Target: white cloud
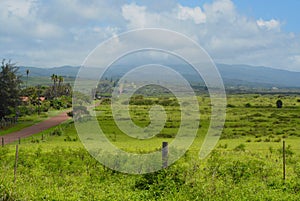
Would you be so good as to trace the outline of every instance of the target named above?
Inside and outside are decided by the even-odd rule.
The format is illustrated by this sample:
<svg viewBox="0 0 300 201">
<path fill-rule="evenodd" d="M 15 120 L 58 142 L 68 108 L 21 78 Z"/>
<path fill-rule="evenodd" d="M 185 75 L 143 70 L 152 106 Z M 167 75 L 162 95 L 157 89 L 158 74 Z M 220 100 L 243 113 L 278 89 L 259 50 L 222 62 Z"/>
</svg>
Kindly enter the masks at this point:
<svg viewBox="0 0 300 201">
<path fill-rule="evenodd" d="M 40 18 L 37 14 L 37 2 L 33 0 L 21 0 L 19 1 L 2 1 L 0 4 L 0 24 L 4 27 L 0 33 L 6 33 L 13 37 L 28 38 L 32 39 L 35 38 L 57 38 L 63 35 L 63 31 L 60 26 L 54 23 L 48 22 Z"/>
<path fill-rule="evenodd" d="M 287 33 L 281 30 L 282 23 L 273 16 L 268 20 L 260 18 L 256 19 L 244 15 L 239 12 L 231 0 L 215 0 L 209 3 L 193 7 L 182 6 L 175 0 L 165 0 L 159 5 L 160 0 L 149 1 L 117 0 L 106 1 L 102 0 L 91 0 L 87 1 L 71 0 L 62 1 L 58 0 L 47 1 L 25 0 L 12 1 L 8 0 L 0 0 L 0 22 L 1 26 L 0 33 L 0 55 L 17 61 L 22 65 L 30 64 L 40 66 L 61 65 L 65 64 L 80 65 L 87 54 L 97 45 L 110 37 L 125 31 L 138 28 L 162 28 L 174 30 L 184 34 L 195 40 L 204 47 L 216 62 L 233 63 L 240 63 L 256 65 L 266 65 L 279 68 L 296 69 L 300 70 L 299 58 L 300 52 L 300 34 Z M 160 36 L 149 36 L 149 44 L 152 38 Z"/>
<path fill-rule="evenodd" d="M 20 0 L 16 1 L 6 0 L 2 0 L 0 4 L 1 8 L 3 5 L 5 9 L 6 8 L 9 14 L 9 15 L 13 15 L 15 16 L 24 18 L 28 16 L 33 8 L 34 8 L 33 5 L 35 4 L 35 0 Z"/>
<path fill-rule="evenodd" d="M 134 3 L 132 4 L 127 4 L 122 7 L 122 14 L 125 19 L 129 21 L 131 27 L 133 27 L 144 28 L 146 23 L 146 15 L 145 17 L 146 7 L 144 6 L 139 6 Z"/>
<path fill-rule="evenodd" d="M 194 21 L 196 25 L 197 24 L 204 23 L 206 22 L 206 16 L 202 11 L 200 7 L 190 8 L 191 7 L 186 7 L 179 5 L 178 6 L 178 12 L 177 16 L 179 20 L 188 20 L 190 19 Z"/>
<path fill-rule="evenodd" d="M 217 22 L 220 20 L 234 20 L 236 16 L 236 12 L 235 7 L 232 1 L 230 0 L 216 0 L 209 4 L 205 4 L 204 7 L 204 11 L 207 16 L 207 19 L 211 22 Z"/>
<path fill-rule="evenodd" d="M 299 69 L 300 63 L 300 54 L 296 55 L 293 55 L 289 56 L 288 60 L 290 61 L 291 65 L 291 66 L 290 70 L 299 71 L 300 71 Z"/>
<path fill-rule="evenodd" d="M 1 57 L 11 59 L 20 65 L 47 66 L 68 64 L 75 65 L 80 65 L 89 52 L 94 48 L 96 44 L 110 37 L 117 32 L 120 26 L 113 26 L 114 23 L 125 23 L 121 16 L 120 12 L 115 12 L 117 8 L 112 8 L 107 1 L 102 1 L 86 2 L 69 0 L 63 1 L 58 0 L 48 1 L 20 0 L 21 1 L 0 0 L 0 26 L 5 28 L 0 29 L 0 42 L 1 40 L 0 53 Z"/>
<path fill-rule="evenodd" d="M 134 3 L 130 3 L 132 4 L 126 4 L 122 6 L 122 15 L 124 19 L 128 22 L 127 27 L 129 30 L 132 29 L 142 28 L 157 27 L 161 27 L 162 23 L 162 18 L 166 18 L 161 14 L 157 13 L 148 11 L 146 6 L 140 6 Z"/>
<path fill-rule="evenodd" d="M 63 32 L 60 27 L 57 26 L 52 24 L 48 24 L 43 22 L 40 22 L 36 25 L 35 29 L 31 32 L 33 32 L 32 34 L 39 38 L 58 38 L 63 35 Z"/>
<path fill-rule="evenodd" d="M 264 19 L 260 19 L 256 21 L 257 25 L 262 28 L 266 28 L 268 30 L 280 30 L 280 22 L 274 19 L 272 19 L 268 21 L 262 20 Z"/>
</svg>

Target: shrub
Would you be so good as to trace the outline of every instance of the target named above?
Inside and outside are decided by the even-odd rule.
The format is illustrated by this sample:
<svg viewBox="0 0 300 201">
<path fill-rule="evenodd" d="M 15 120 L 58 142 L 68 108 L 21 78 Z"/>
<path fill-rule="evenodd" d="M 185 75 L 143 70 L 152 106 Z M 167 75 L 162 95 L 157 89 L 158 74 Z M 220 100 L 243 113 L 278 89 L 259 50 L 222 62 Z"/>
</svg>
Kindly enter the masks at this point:
<svg viewBox="0 0 300 201">
<path fill-rule="evenodd" d="M 63 133 L 60 127 L 57 127 L 49 133 L 51 134 L 49 135 L 54 136 L 61 136 Z"/>
<path fill-rule="evenodd" d="M 274 150 L 273 151 L 273 147 L 270 146 L 269 148 L 269 152 L 272 154 Z"/>
<path fill-rule="evenodd" d="M 288 145 L 285 150 L 286 156 L 291 156 L 295 154 L 294 151 L 291 150 L 291 145 Z M 279 148 L 278 151 L 281 155 L 283 152 L 282 148 Z"/>
<path fill-rule="evenodd" d="M 87 107 L 83 106 L 74 106 L 73 109 L 74 109 L 73 112 L 73 116 L 75 120 L 77 120 L 82 119 L 82 118 L 90 115 L 89 110 L 88 112 Z"/>
<path fill-rule="evenodd" d="M 58 110 L 63 107 L 63 103 L 58 99 L 57 98 L 50 101 L 50 106 L 53 108 Z"/>
<path fill-rule="evenodd" d="M 102 98 L 101 104 L 104 105 L 110 105 L 111 103 L 111 99 L 109 98 L 104 98 L 103 100 Z"/>
<path fill-rule="evenodd" d="M 245 106 L 246 107 L 248 108 L 252 106 L 250 103 L 246 103 Z"/>
<path fill-rule="evenodd" d="M 171 134 L 166 134 L 160 133 L 162 134 L 158 134 L 155 136 L 162 138 L 171 138 L 175 137 Z"/>
<path fill-rule="evenodd" d="M 31 141 L 31 143 L 39 143 L 39 139 L 32 138 Z"/>
<path fill-rule="evenodd" d="M 22 105 L 24 106 L 19 106 L 18 108 L 19 112 L 19 116 L 31 115 L 35 113 L 36 111 L 36 107 L 32 105 L 26 105 L 28 106 Z"/>
<path fill-rule="evenodd" d="M 143 174 L 136 182 L 134 188 L 142 190 L 146 190 L 156 195 L 165 193 L 165 191 L 169 191 L 171 187 L 173 191 L 174 190 L 178 190 L 177 188 L 185 183 L 184 175 L 183 172 L 187 170 L 184 169 L 177 166 L 172 166 L 167 169 L 163 169 L 159 171 L 152 173 Z"/>
<path fill-rule="evenodd" d="M 48 111 L 50 108 L 50 102 L 45 100 L 46 101 L 41 102 L 41 105 L 40 106 L 36 106 L 36 109 L 37 111 L 40 110 L 40 112 L 48 112 Z"/>
<path fill-rule="evenodd" d="M 64 140 L 65 142 L 69 142 L 73 141 L 74 142 L 78 140 L 78 138 L 77 137 L 73 138 L 71 138 L 68 134 Z"/>
<path fill-rule="evenodd" d="M 245 151 L 245 146 L 246 148 L 245 144 L 241 144 L 239 145 L 233 149 L 235 150 L 233 151 Z"/>
<path fill-rule="evenodd" d="M 297 162 L 294 167 L 294 172 L 299 179 L 300 177 L 300 162 Z"/>
<path fill-rule="evenodd" d="M 280 99 L 276 101 L 276 104 L 277 108 L 282 108 L 283 104 L 283 103 Z"/>
<path fill-rule="evenodd" d="M 279 137 L 273 140 L 275 142 L 281 142 L 281 138 Z"/>
<path fill-rule="evenodd" d="M 223 144 L 221 144 L 217 147 L 220 148 L 227 149 L 228 145 L 228 144 L 221 145 Z"/>
<path fill-rule="evenodd" d="M 67 111 L 67 115 L 70 117 L 73 117 L 73 111 L 69 111 L 68 113 Z"/>
</svg>

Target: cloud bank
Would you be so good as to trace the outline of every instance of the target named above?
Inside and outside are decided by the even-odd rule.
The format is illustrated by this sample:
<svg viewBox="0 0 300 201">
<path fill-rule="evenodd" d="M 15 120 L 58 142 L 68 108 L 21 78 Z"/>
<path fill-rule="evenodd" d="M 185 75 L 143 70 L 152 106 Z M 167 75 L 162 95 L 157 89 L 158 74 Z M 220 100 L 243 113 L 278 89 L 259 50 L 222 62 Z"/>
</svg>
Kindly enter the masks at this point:
<svg viewBox="0 0 300 201">
<path fill-rule="evenodd" d="M 87 1 L 71 0 L 62 1 L 58 0 L 49 1 L 29 0 L 12 1 L 8 0 L 1 0 L 0 5 L 0 53 L 1 57 L 11 59 L 20 65 L 45 67 L 67 65 L 80 65 L 88 54 L 96 45 L 113 36 L 126 31 L 139 28 L 159 28 L 170 29 L 184 34 L 196 41 L 210 54 L 214 61 L 219 63 L 261 65 L 291 70 L 300 71 L 300 34 L 284 32 L 282 28 L 285 24 L 275 17 L 270 19 L 255 18 L 244 15 L 239 12 L 231 0 L 217 0 L 192 7 L 186 6 L 177 1 L 171 0 L 160 1 L 156 0 L 150 1 L 143 0 L 134 2 L 129 0 L 121 0 L 103 1 L 91 0 Z"/>
</svg>

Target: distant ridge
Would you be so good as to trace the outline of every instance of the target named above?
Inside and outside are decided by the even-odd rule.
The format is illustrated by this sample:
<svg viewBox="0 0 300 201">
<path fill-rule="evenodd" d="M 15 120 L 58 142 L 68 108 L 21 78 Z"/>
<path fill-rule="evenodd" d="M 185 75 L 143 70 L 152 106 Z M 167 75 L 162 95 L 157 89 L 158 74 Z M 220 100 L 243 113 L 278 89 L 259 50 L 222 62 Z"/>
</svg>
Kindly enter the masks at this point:
<svg viewBox="0 0 300 201">
<path fill-rule="evenodd" d="M 78 66 L 65 66 L 48 68 L 30 67 L 19 66 L 19 72 L 21 75 L 26 76 L 26 71 L 28 68 L 30 72 L 29 76 L 34 77 L 49 77 L 53 74 L 55 74 L 68 77 L 76 77 L 77 74 L 80 67 Z"/>
<path fill-rule="evenodd" d="M 226 86 L 239 86 L 268 88 L 272 87 L 285 88 L 300 88 L 300 72 L 295 72 L 284 70 L 276 69 L 268 67 L 261 66 L 239 65 L 217 64 L 218 69 Z M 67 77 L 76 77 L 80 67 L 78 66 L 65 66 L 49 68 L 28 67 L 20 66 L 19 73 L 26 77 L 26 70 L 29 69 L 31 77 L 49 77 L 53 74 L 56 74 Z M 186 70 L 181 71 L 189 80 L 194 81 L 200 79 L 194 76 L 194 71 Z M 109 72 L 108 76 L 120 76 L 121 72 L 122 71 L 126 72 L 130 67 L 125 67 L 123 68 L 118 68 L 118 70 Z M 91 72 L 88 78 L 95 78 L 95 74 Z M 179 68 L 175 66 L 174 69 Z"/>
<path fill-rule="evenodd" d="M 238 85 L 242 85 L 246 83 L 249 85 L 255 86 L 260 85 L 272 87 L 293 87 L 300 88 L 300 72 L 294 72 L 285 70 L 275 69 L 267 67 L 260 66 L 238 65 L 217 64 L 220 73 L 224 81 L 228 84 Z"/>
</svg>

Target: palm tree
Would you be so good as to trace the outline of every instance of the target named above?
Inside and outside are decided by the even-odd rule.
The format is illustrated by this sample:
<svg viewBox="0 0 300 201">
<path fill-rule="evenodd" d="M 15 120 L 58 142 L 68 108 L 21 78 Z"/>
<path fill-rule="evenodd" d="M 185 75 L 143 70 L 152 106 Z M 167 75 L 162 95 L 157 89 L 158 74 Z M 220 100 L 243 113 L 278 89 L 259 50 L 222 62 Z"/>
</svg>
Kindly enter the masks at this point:
<svg viewBox="0 0 300 201">
<path fill-rule="evenodd" d="M 30 71 L 29 70 L 28 68 L 26 71 L 27 78 L 26 83 L 26 89 L 28 85 L 28 76 Z"/>
<path fill-rule="evenodd" d="M 63 83 L 64 79 L 62 76 L 61 76 L 59 76 L 58 79 L 58 86 L 62 85 L 60 84 Z"/>
<path fill-rule="evenodd" d="M 55 98 L 56 96 L 56 84 L 58 80 L 58 76 L 56 74 L 52 74 L 51 77 L 52 82 L 53 81 L 54 95 Z"/>
<path fill-rule="evenodd" d="M 64 79 L 62 76 L 58 76 L 58 88 L 60 95 L 62 90 L 61 89 L 61 84 L 63 83 Z"/>
<path fill-rule="evenodd" d="M 55 83 L 55 76 L 57 75 L 53 74 L 51 75 L 51 79 L 54 83 L 53 84 L 54 87 Z"/>
</svg>

